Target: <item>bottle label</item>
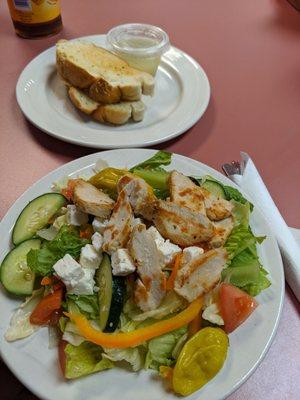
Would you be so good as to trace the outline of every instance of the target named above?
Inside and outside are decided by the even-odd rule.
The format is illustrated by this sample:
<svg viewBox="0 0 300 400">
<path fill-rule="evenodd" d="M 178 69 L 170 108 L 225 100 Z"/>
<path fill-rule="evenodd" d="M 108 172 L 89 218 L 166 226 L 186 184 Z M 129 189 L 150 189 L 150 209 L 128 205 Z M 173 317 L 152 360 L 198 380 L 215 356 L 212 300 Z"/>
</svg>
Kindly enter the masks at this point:
<svg viewBox="0 0 300 400">
<path fill-rule="evenodd" d="M 43 23 L 50 21 L 54 19 L 60 15 L 60 0 L 8 0 L 8 3 L 12 19 L 15 21 L 28 24 Z"/>
</svg>

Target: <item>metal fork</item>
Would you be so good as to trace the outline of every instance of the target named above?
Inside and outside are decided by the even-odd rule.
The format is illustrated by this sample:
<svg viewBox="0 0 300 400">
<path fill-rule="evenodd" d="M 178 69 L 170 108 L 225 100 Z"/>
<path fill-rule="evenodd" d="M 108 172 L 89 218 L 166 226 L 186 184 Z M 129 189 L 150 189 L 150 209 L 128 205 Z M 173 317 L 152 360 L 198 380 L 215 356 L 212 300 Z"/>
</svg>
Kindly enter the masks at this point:
<svg viewBox="0 0 300 400">
<path fill-rule="evenodd" d="M 229 176 L 236 174 L 242 175 L 242 169 L 243 169 L 240 163 L 241 162 L 236 161 L 232 161 L 230 164 L 228 163 L 223 164 L 222 167 L 223 170 L 226 175 Z"/>
</svg>

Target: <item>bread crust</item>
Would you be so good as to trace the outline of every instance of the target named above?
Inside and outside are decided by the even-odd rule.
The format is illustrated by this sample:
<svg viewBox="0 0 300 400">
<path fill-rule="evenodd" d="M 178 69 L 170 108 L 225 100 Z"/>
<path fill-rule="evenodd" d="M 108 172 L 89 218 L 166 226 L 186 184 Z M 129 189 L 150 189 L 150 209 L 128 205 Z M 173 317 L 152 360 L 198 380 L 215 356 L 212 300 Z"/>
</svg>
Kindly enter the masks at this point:
<svg viewBox="0 0 300 400">
<path fill-rule="evenodd" d="M 89 96 L 94 100 L 101 103 L 112 104 L 122 101 L 136 101 L 141 99 L 142 94 L 149 95 L 153 95 L 154 87 L 154 79 L 152 75 L 135 69 L 131 67 L 123 60 L 106 50 L 87 42 L 79 41 L 71 41 L 61 40 L 57 43 L 56 50 L 56 60 L 57 70 L 64 80 L 71 85 L 81 89 L 88 89 Z"/>
<path fill-rule="evenodd" d="M 93 119 L 99 122 L 104 123 L 110 123 L 116 125 L 121 125 L 126 123 L 131 118 L 137 122 L 142 120 L 144 116 L 145 109 L 145 105 L 142 101 L 130 102 L 123 102 L 115 104 L 101 104 L 93 100 L 84 92 L 74 87 L 68 87 L 68 93 L 69 97 L 74 106 L 82 112 L 88 115 L 91 115 Z"/>
</svg>

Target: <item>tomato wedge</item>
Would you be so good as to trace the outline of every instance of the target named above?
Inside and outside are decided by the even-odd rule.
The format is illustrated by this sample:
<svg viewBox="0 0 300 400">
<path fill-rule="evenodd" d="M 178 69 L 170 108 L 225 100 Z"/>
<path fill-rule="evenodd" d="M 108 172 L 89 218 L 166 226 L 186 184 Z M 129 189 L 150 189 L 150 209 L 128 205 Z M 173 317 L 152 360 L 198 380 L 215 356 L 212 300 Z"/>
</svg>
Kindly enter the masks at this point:
<svg viewBox="0 0 300 400">
<path fill-rule="evenodd" d="M 255 299 L 245 292 L 238 288 L 232 285 L 226 283 L 222 283 L 220 289 L 220 309 L 221 315 L 224 321 L 225 331 L 228 333 L 232 332 L 248 318 L 258 305 Z"/>
<path fill-rule="evenodd" d="M 63 288 L 59 287 L 58 289 L 42 298 L 42 300 L 38 303 L 36 307 L 33 311 L 30 316 L 30 323 L 37 325 L 44 325 L 49 323 L 51 319 L 53 312 L 60 309 L 62 301 L 63 293 Z"/>
<path fill-rule="evenodd" d="M 68 343 L 66 341 L 62 340 L 60 340 L 58 348 L 59 363 L 64 377 L 65 377 L 66 365 L 66 359 L 65 348 Z"/>
</svg>

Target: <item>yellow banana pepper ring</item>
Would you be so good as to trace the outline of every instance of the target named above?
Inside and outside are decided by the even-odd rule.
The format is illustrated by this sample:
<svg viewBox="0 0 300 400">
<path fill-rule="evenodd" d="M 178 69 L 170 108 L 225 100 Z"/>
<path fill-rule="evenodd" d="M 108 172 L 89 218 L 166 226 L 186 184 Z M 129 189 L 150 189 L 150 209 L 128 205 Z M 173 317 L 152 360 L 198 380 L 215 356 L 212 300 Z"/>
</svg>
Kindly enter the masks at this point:
<svg viewBox="0 0 300 400">
<path fill-rule="evenodd" d="M 91 342 L 104 347 L 113 348 L 125 348 L 137 346 L 146 341 L 177 329 L 186 325 L 196 317 L 202 308 L 203 302 L 202 297 L 194 301 L 184 310 L 173 317 L 155 323 L 147 327 L 137 329 L 134 331 L 126 333 L 118 332 L 120 333 L 105 333 L 93 328 L 87 319 L 83 315 L 74 313 L 65 313 L 77 327 L 81 335 L 86 339 Z"/>
</svg>

